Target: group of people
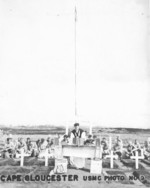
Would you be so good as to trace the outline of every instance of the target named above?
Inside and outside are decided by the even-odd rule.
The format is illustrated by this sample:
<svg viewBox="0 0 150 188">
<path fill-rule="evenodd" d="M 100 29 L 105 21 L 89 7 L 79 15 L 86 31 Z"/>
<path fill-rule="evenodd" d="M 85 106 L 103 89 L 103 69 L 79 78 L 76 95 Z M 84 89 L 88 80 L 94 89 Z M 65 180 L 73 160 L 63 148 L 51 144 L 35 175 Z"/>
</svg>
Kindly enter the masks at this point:
<svg viewBox="0 0 150 188">
<path fill-rule="evenodd" d="M 11 134 L 6 140 L 3 150 L 1 152 L 1 156 L 4 158 L 14 158 L 18 155 L 16 154 L 20 154 L 22 151 L 32 157 L 40 157 L 44 151 L 48 148 L 50 152 L 50 150 L 52 150 L 54 144 L 54 140 L 49 137 L 47 139 L 41 138 L 43 139 L 39 139 L 35 142 L 31 141 L 32 140 L 28 137 L 26 140 L 23 138 L 19 138 L 16 140 L 13 139 Z"/>
<path fill-rule="evenodd" d="M 121 159 L 123 158 L 130 159 L 131 156 L 135 156 L 136 151 L 137 151 L 139 155 L 144 155 L 144 158 L 150 160 L 150 142 L 149 144 L 147 140 L 143 145 L 141 145 L 136 138 L 134 141 L 135 142 L 129 141 L 128 142 L 127 146 L 123 145 L 123 140 L 119 137 L 121 136 L 117 136 L 116 140 L 115 140 L 113 145 L 111 147 L 109 141 L 104 136 L 100 142 L 100 144 L 102 147 L 102 158 L 108 157 L 106 156 L 110 154 L 110 150 L 113 150 L 113 154 L 116 155 L 116 159 Z M 69 144 L 72 139 L 72 138 L 76 137 L 85 139 L 84 145 L 96 145 L 96 138 L 98 138 L 94 135 L 89 135 L 86 139 L 86 136 L 85 131 L 79 128 L 79 124 L 77 123 L 74 124 L 74 130 L 69 134 L 71 135 L 64 135 L 64 140 L 63 138 L 62 144 Z M 141 152 L 142 150 L 143 152 L 143 153 Z"/>
<path fill-rule="evenodd" d="M 136 151 L 138 152 L 138 155 L 143 155 L 145 159 L 150 160 L 150 144 L 148 140 L 146 141 L 145 141 L 144 145 L 141 145 L 138 141 L 136 138 L 134 142 L 130 141 L 129 142 L 127 146 L 126 155 L 127 158 L 131 158 L 129 157 L 134 156 Z"/>
<path fill-rule="evenodd" d="M 22 149 L 26 154 L 27 154 L 32 157 L 43 157 L 43 154 L 47 148 L 50 154 L 54 149 L 55 143 L 54 144 L 54 139 L 49 136 L 47 139 L 41 138 L 43 139 L 39 139 L 35 142 L 31 141 L 32 140 L 28 137 L 26 140 L 22 138 L 18 138 L 17 140 L 13 140 L 12 136 L 9 136 L 6 141 L 3 149 L 0 155 L 4 158 L 13 158 L 17 156 L 17 154 L 20 154 Z M 142 145 L 137 141 L 139 140 L 135 140 L 134 143 L 130 141 L 128 142 L 127 146 L 123 146 L 123 142 L 119 135 L 116 139 L 111 146 L 109 142 L 104 136 L 99 142 L 100 147 L 101 145 L 102 158 L 108 157 L 106 156 L 109 155 L 111 150 L 113 150 L 113 154 L 116 155 L 116 159 L 127 158 L 129 159 L 130 157 L 135 155 L 136 151 L 141 155 L 141 151 L 143 151 L 143 154 L 146 159 L 150 160 L 150 144 L 147 142 L 145 142 L 144 146 L 140 146 Z M 65 145 L 69 144 L 73 144 L 72 140 L 74 139 L 72 138 L 82 138 L 84 141 L 84 145 L 94 146 L 97 145 L 97 138 L 94 134 L 94 136 L 90 135 L 86 136 L 86 132 L 84 130 L 80 129 L 79 123 L 75 123 L 74 125 L 74 129 L 67 135 L 66 134 L 61 138 L 59 135 L 57 136 L 58 144 Z"/>
</svg>

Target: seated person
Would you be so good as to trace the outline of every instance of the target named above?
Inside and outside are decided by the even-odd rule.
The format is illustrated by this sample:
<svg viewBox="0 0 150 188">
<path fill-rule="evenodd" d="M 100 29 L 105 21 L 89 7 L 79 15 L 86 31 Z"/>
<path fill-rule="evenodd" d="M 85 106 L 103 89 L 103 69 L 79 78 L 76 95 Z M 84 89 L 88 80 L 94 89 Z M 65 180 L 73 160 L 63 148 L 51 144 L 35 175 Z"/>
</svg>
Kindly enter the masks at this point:
<svg viewBox="0 0 150 188">
<path fill-rule="evenodd" d="M 122 141 L 118 135 L 116 141 L 116 142 L 113 148 L 114 152 L 114 154 L 116 154 L 119 159 L 121 159 L 123 150 L 123 145 Z"/>
<path fill-rule="evenodd" d="M 12 143 L 12 138 L 9 137 L 9 139 L 8 137 L 4 146 L 4 148 L 2 152 L 3 159 L 4 158 L 13 158 L 15 154 L 15 146 L 13 142 Z"/>
<path fill-rule="evenodd" d="M 41 142 L 39 148 L 39 156 L 37 157 L 42 158 L 43 158 L 47 148 L 48 143 L 47 142 L 43 137 L 41 140 Z"/>
<path fill-rule="evenodd" d="M 29 154 L 31 151 L 31 147 L 32 143 L 31 145 L 31 139 L 28 137 L 26 141 L 27 151 Z"/>
<path fill-rule="evenodd" d="M 47 146 L 45 147 L 50 148 L 51 146 L 51 138 L 49 136 L 47 139 Z"/>
<path fill-rule="evenodd" d="M 135 141 L 133 145 L 134 146 L 133 151 L 134 156 L 135 154 L 135 152 L 138 151 L 138 154 L 141 154 L 141 146 L 139 142 L 138 142 L 136 138 Z"/>
<path fill-rule="evenodd" d="M 17 153 L 19 153 L 20 155 L 22 148 L 26 154 L 27 150 L 27 146 L 26 143 L 23 138 L 21 138 L 18 140 L 17 149 L 16 147 Z"/>
<path fill-rule="evenodd" d="M 93 135 L 93 139 L 96 140 L 97 136 L 95 135 Z"/>
<path fill-rule="evenodd" d="M 40 150 L 40 146 L 41 142 L 39 138 L 36 142 L 37 149 Z"/>
<path fill-rule="evenodd" d="M 39 152 L 38 153 L 38 149 L 36 143 L 31 142 L 30 138 L 27 138 L 27 143 L 26 141 L 27 148 L 27 152 L 26 153 L 30 154 L 31 157 L 37 157 Z"/>
<path fill-rule="evenodd" d="M 63 138 L 62 142 L 61 140 L 61 145 L 68 145 L 69 143 L 68 137 L 69 139 L 68 135 L 64 135 Z"/>
<path fill-rule="evenodd" d="M 129 158 L 134 155 L 133 151 L 134 147 L 133 143 L 130 141 L 129 142 L 127 146 L 127 150 L 125 152 L 125 156 L 127 159 L 131 159 Z"/>
<path fill-rule="evenodd" d="M 18 144 L 18 142 L 19 144 L 18 139 L 16 139 L 12 142 L 14 142 L 15 151 L 17 151 Z"/>
<path fill-rule="evenodd" d="M 57 133 L 56 138 L 58 138 L 58 142 L 61 143 L 61 137 L 59 133 L 58 135 Z"/>
<path fill-rule="evenodd" d="M 50 147 L 53 148 L 55 147 L 54 142 L 54 138 L 52 138 L 50 143 Z"/>
<path fill-rule="evenodd" d="M 109 154 L 109 150 L 108 143 L 105 137 L 103 137 L 101 142 L 102 150 L 102 158 L 106 158 L 104 157 Z"/>
<path fill-rule="evenodd" d="M 47 139 L 47 144 L 46 148 L 48 148 L 48 152 L 52 154 L 53 153 L 54 155 L 54 147 L 55 149 L 54 139 L 52 137 L 52 140 L 49 136 Z"/>
<path fill-rule="evenodd" d="M 120 136 L 119 134 L 116 138 L 116 143 L 118 143 L 118 142 L 122 144 L 120 145 L 123 145 L 122 138 L 121 140 Z"/>
<path fill-rule="evenodd" d="M 92 136 L 93 135 L 89 135 L 87 140 L 85 141 L 85 145 L 95 145 L 95 141 Z"/>
<path fill-rule="evenodd" d="M 27 145 L 31 143 L 31 139 L 28 137 L 26 141 L 26 143 Z"/>
<path fill-rule="evenodd" d="M 47 146 L 47 142 L 43 137 L 41 140 L 40 147 L 41 152 L 42 150 L 46 150 Z"/>
<path fill-rule="evenodd" d="M 143 154 L 144 152 L 144 158 L 148 160 L 150 160 L 150 144 L 149 146 L 148 141 L 146 141 L 144 145 Z"/>
</svg>

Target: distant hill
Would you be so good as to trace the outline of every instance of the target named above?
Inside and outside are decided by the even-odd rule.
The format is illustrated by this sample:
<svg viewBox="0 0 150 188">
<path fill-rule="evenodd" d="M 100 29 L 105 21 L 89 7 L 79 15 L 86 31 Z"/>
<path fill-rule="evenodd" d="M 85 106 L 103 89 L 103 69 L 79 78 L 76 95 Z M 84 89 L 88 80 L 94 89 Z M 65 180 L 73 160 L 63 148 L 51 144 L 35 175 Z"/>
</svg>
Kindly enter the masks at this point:
<svg viewBox="0 0 150 188">
<path fill-rule="evenodd" d="M 14 126 L 7 127 L 9 126 L 0 126 L 0 128 L 5 132 L 3 133 L 10 134 L 8 133 L 15 134 L 32 134 L 42 134 L 46 135 L 51 134 L 65 134 L 65 127 L 60 125 L 59 128 L 57 125 L 57 127 L 53 125 L 41 125 L 37 126 L 20 126 L 12 127 Z M 140 133 L 145 134 L 143 133 L 150 134 L 150 129 L 146 129 L 128 128 L 107 128 L 93 127 L 93 133 L 106 133 L 123 134 L 136 134 Z M 89 129 L 87 128 L 84 129 L 88 132 Z"/>
<path fill-rule="evenodd" d="M 143 133 L 148 133 L 146 134 L 150 133 L 150 129 L 144 129 L 130 128 L 97 128 L 96 131 L 98 130 L 99 133 L 110 133 L 125 134 L 129 134 L 142 133 L 145 134 Z"/>
</svg>

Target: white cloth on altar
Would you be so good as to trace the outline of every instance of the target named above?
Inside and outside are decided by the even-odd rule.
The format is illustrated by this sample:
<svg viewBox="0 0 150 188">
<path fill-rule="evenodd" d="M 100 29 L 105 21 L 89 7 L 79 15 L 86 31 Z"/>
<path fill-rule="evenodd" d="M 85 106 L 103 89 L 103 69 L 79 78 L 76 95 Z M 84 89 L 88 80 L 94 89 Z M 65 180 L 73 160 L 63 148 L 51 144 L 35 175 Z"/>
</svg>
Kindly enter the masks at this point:
<svg viewBox="0 0 150 188">
<path fill-rule="evenodd" d="M 77 168 L 81 168 L 85 167 L 85 158 L 75 157 L 70 157 L 70 161 L 71 165 L 76 167 Z"/>
</svg>

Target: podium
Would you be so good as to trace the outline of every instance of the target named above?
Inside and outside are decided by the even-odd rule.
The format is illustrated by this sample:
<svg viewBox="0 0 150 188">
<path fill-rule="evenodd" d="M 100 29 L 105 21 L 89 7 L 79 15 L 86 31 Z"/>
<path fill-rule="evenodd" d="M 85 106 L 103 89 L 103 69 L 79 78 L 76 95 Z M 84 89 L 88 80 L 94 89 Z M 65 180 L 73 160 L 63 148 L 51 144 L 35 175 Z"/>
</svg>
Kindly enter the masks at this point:
<svg viewBox="0 0 150 188">
<path fill-rule="evenodd" d="M 70 145 L 63 145 L 62 148 L 62 155 L 68 157 L 74 157 L 89 158 L 94 159 L 96 154 L 97 154 L 97 147 L 95 146 L 86 146 L 82 145 L 84 146 Z M 98 148 L 99 152 L 101 151 Z M 98 155 L 99 157 L 99 154 Z"/>
<path fill-rule="evenodd" d="M 73 138 L 73 143 L 74 145 L 83 146 L 84 144 L 85 139 L 81 138 Z"/>
</svg>

